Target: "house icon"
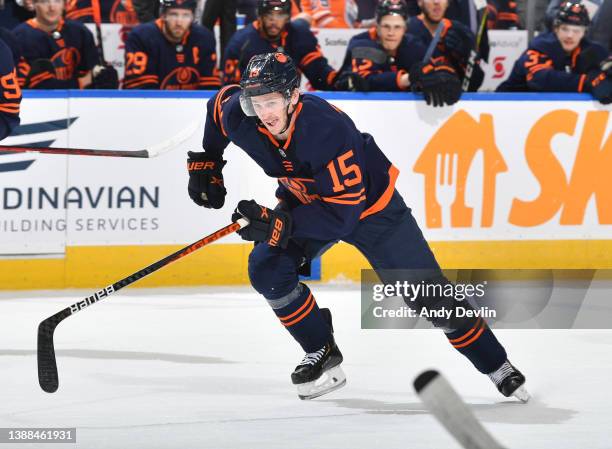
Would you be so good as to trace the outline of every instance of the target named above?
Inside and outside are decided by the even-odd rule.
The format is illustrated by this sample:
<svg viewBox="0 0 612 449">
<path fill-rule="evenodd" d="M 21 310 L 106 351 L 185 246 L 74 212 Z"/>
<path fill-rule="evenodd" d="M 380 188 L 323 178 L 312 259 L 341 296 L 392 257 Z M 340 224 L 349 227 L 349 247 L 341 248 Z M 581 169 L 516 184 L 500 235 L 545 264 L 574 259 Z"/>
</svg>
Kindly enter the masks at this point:
<svg viewBox="0 0 612 449">
<path fill-rule="evenodd" d="M 482 185 L 476 185 L 475 192 L 468 192 L 470 204 L 474 204 L 472 196 L 478 197 L 481 213 L 479 225 L 483 227 L 492 227 L 494 213 L 496 180 L 498 174 L 507 171 L 507 166 L 500 151 L 495 142 L 493 119 L 492 114 L 481 114 L 478 121 L 465 111 L 460 110 L 451 117 L 437 130 L 424 149 L 413 167 L 414 172 L 424 174 L 426 224 L 428 228 L 453 227 L 471 227 L 476 225 L 473 215 L 474 208 L 466 205 L 466 186 L 471 176 L 475 180 L 479 174 L 482 180 Z M 483 159 L 481 174 L 477 173 L 470 169 L 475 158 L 480 151 Z M 442 217 L 444 207 L 449 209 L 450 222 L 443 223 Z"/>
</svg>

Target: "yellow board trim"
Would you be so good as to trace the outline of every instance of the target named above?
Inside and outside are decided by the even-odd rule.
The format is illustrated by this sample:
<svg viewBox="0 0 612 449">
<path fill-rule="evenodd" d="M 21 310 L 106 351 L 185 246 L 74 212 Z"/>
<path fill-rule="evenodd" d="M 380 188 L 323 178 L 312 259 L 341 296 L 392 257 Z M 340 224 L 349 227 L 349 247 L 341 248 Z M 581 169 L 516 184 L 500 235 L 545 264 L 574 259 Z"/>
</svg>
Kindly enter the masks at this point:
<svg viewBox="0 0 612 449">
<path fill-rule="evenodd" d="M 66 288 L 99 288 L 115 282 L 179 249 L 179 245 L 157 245 L 153 246 L 90 246 L 68 247 L 64 258 L 50 259 L 0 259 L 0 289 L 7 290 L 57 289 Z M 442 267 L 451 269 L 462 268 L 519 268 L 612 269 L 612 240 L 563 240 L 539 241 L 493 241 L 431 242 L 431 247 Z M 247 262 L 253 244 L 219 244 L 206 247 L 182 259 L 135 283 L 133 287 L 155 287 L 209 285 L 235 285 L 248 283 Z M 367 261 L 355 248 L 347 244 L 341 243 L 331 248 L 322 258 L 322 281 L 349 280 L 359 282 L 360 270 L 369 268 Z"/>
</svg>

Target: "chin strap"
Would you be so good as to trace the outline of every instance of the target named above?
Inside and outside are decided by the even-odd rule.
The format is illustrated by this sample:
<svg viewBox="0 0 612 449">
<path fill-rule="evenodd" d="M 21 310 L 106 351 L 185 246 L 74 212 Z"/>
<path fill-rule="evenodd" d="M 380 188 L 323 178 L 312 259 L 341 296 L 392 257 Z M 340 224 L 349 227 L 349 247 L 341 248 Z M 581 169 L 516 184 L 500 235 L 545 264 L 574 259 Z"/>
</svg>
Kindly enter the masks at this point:
<svg viewBox="0 0 612 449">
<path fill-rule="evenodd" d="M 291 113 L 289 111 L 291 104 L 290 99 L 289 102 L 287 106 L 287 121 L 285 127 L 278 133 L 280 134 L 284 133 L 289 127 L 291 122 L 292 117 L 295 112 L 297 108 L 297 103 L 296 106 Z"/>
</svg>

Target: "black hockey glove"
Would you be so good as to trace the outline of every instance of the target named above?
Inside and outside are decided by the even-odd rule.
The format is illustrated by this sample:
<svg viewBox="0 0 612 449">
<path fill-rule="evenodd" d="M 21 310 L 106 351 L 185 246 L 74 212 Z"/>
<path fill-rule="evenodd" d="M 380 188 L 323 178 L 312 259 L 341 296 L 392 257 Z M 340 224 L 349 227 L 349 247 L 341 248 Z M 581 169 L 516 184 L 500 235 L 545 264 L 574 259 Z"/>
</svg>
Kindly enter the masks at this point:
<svg viewBox="0 0 612 449">
<path fill-rule="evenodd" d="M 580 52 L 576 60 L 575 73 L 587 73 L 594 70 L 598 70 L 600 61 L 599 52 L 593 46 L 589 46 L 584 50 Z"/>
<path fill-rule="evenodd" d="M 189 196 L 197 205 L 209 208 L 219 209 L 224 205 L 225 197 L 227 192 L 224 185 L 222 170 L 226 162 L 221 159 L 212 158 L 207 156 L 205 152 L 193 152 L 189 151 L 188 156 L 187 163 L 189 175 L 188 190 Z"/>
<path fill-rule="evenodd" d="M 605 71 L 599 70 L 589 72 L 586 76 L 586 79 L 584 83 L 584 92 L 590 92 L 594 98 L 603 104 L 608 104 L 612 103 L 612 79 Z"/>
<path fill-rule="evenodd" d="M 469 28 L 459 22 L 453 21 L 453 25 L 448 29 L 443 39 L 443 44 L 449 56 L 458 64 L 464 64 L 466 63 L 475 44 L 474 36 Z"/>
<path fill-rule="evenodd" d="M 354 72 L 343 72 L 334 83 L 334 90 L 339 91 L 347 91 L 368 92 L 370 89 L 369 83 L 367 79 Z"/>
<path fill-rule="evenodd" d="M 88 88 L 95 89 L 119 89 L 119 83 L 118 72 L 112 65 L 108 64 L 109 65 L 99 65 L 95 66 L 92 72 L 92 82 Z"/>
<path fill-rule="evenodd" d="M 454 69 L 443 62 L 433 62 L 425 63 L 420 62 L 413 65 L 410 70 L 409 76 L 412 92 L 422 92 L 428 105 L 438 106 L 451 105 L 458 101 L 462 93 L 461 83 Z"/>
<path fill-rule="evenodd" d="M 282 248 L 286 248 L 291 234 L 292 226 L 291 214 L 279 208 L 272 210 L 264 206 L 259 205 L 253 200 L 242 200 L 238 204 L 232 216 L 232 221 L 234 222 L 243 217 L 249 221 L 249 225 L 238 230 L 237 232 L 245 241 L 266 242 L 271 246 L 277 246 Z"/>
</svg>

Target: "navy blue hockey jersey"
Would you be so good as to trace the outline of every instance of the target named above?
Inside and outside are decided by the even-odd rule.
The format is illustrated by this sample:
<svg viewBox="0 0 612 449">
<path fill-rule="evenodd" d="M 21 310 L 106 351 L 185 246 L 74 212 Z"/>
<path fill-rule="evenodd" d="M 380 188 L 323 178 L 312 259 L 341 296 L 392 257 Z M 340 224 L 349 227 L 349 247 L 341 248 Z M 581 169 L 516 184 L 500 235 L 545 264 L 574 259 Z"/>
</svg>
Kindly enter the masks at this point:
<svg viewBox="0 0 612 449">
<path fill-rule="evenodd" d="M 399 172 L 386 157 L 369 134 L 361 133 L 347 115 L 321 98 L 308 94 L 302 95 L 294 113 L 296 119 L 285 142 L 278 142 L 255 118 L 245 116 L 239 104 L 240 90 L 238 86 L 226 86 L 208 101 L 203 146 L 207 155 L 217 158 L 222 156 L 225 148 L 231 141 L 248 154 L 263 170 L 267 175 L 278 180 L 277 198 L 285 203 L 293 218 L 293 237 L 326 240 L 340 239 L 350 233 L 360 220 L 385 208 L 394 192 L 394 185 Z"/>
<path fill-rule="evenodd" d="M 171 43 L 164 35 L 162 31 L 164 25 L 161 19 L 151 22 L 137 26 L 129 35 L 126 42 L 125 65 L 126 69 L 123 87 L 129 89 L 195 90 L 220 88 L 221 83 L 220 74 L 216 64 L 217 60 L 214 34 L 207 29 L 194 23 L 180 44 Z"/>
<path fill-rule="evenodd" d="M 400 86 L 399 80 L 402 75 L 408 73 L 412 65 L 421 61 L 426 52 L 426 47 L 411 35 L 405 35 L 394 54 L 388 54 L 379 42 L 375 26 L 368 31 L 353 36 L 349 42 L 342 67 L 340 72 L 353 72 L 368 80 L 370 91 L 393 91 L 406 90 Z"/>
<path fill-rule="evenodd" d="M 23 88 L 27 79 L 30 79 L 26 88 L 59 89 L 67 89 L 80 88 L 78 79 L 84 76 L 95 66 L 98 57 L 92 33 L 81 23 L 68 20 L 61 20 L 54 32 L 48 33 L 39 28 L 35 19 L 31 19 L 15 28 L 13 32 L 20 42 L 24 61 L 20 63 L 18 77 Z M 40 59 L 51 60 L 54 70 L 39 72 L 30 77 L 30 71 L 34 62 Z"/>
<path fill-rule="evenodd" d="M 224 79 L 225 84 L 238 83 L 251 57 L 258 54 L 274 52 L 282 52 L 288 54 L 295 62 L 299 70 L 307 77 L 313 88 L 320 90 L 330 90 L 337 74 L 322 54 L 316 38 L 304 20 L 296 20 L 288 23 L 277 41 L 272 42 L 268 40 L 260 29 L 260 23 L 256 20 L 233 35 L 225 50 L 223 63 Z"/>
<path fill-rule="evenodd" d="M 593 69 L 593 64 L 597 65 L 608 56 L 608 51 L 602 46 L 585 38 L 580 43 L 578 47 L 570 54 L 565 53 L 557 37 L 552 31 L 538 36 L 530 44 L 528 48 L 515 63 L 508 79 L 498 86 L 497 91 L 518 92 L 522 91 L 553 92 L 582 92 L 587 70 Z M 590 67 L 582 67 L 581 56 L 585 51 L 592 53 Z"/>
<path fill-rule="evenodd" d="M 20 121 L 19 116 L 21 97 L 21 90 L 17 80 L 16 71 L 11 50 L 1 38 L 0 41 L 0 140 L 8 136 L 15 127 L 18 126 Z"/>
<path fill-rule="evenodd" d="M 433 58 L 437 59 L 441 58 L 455 69 L 459 77 L 463 79 L 469 54 L 459 55 L 454 55 L 446 48 L 444 40 L 448 30 L 454 26 L 464 28 L 465 32 L 469 34 L 475 43 L 475 39 L 471 32 L 460 22 L 446 19 L 442 19 L 443 27 L 440 39 L 433 53 Z M 407 33 L 419 41 L 427 48 L 434 38 L 423 21 L 423 14 L 410 18 Z M 468 88 L 469 91 L 476 91 L 482 83 L 482 78 L 478 77 L 472 76 L 470 84 Z M 478 65 L 474 70 L 481 70 Z"/>
</svg>

